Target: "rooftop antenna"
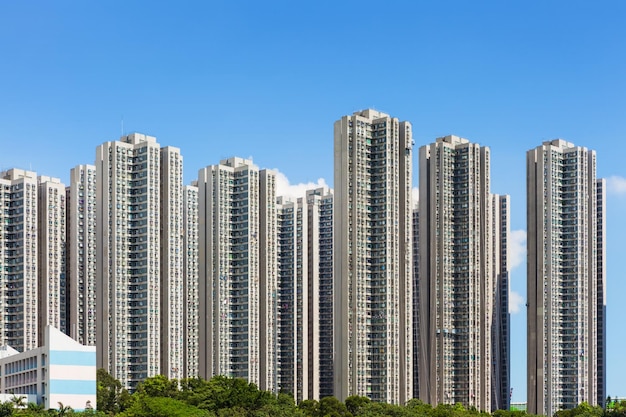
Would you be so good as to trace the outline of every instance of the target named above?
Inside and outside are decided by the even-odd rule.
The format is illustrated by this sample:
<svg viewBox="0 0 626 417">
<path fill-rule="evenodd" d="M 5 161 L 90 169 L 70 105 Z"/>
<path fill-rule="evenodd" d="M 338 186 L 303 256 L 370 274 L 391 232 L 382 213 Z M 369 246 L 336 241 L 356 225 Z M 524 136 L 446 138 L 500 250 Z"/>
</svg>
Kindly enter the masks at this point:
<svg viewBox="0 0 626 417">
<path fill-rule="evenodd" d="M 124 134 L 124 119 L 122 114 L 121 121 L 121 135 L 123 138 Z"/>
</svg>

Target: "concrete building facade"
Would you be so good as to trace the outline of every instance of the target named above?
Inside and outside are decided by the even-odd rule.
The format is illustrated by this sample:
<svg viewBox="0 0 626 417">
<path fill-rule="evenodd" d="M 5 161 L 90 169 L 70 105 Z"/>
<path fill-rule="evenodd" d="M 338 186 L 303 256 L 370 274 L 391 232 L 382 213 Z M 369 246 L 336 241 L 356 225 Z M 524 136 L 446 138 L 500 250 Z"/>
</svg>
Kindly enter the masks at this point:
<svg viewBox="0 0 626 417">
<path fill-rule="evenodd" d="M 4 228 L 4 233 L 0 233 L 0 264 L 5 267 L 0 269 L 0 283 L 5 290 L 0 292 L 0 304 L 5 312 L 0 333 L 0 344 L 11 346 L 19 351 L 34 349 L 38 346 L 38 272 L 39 264 L 38 241 L 38 183 L 36 173 L 16 168 L 0 173 L 0 201 L 2 208 L 0 212 L 0 222 Z"/>
<path fill-rule="evenodd" d="M 333 194 L 326 186 L 305 191 L 303 197 L 295 198 L 277 197 L 278 227 L 278 257 L 279 331 L 278 336 L 279 390 L 293 393 L 296 401 L 332 396 L 333 356 L 332 286 L 333 282 L 332 224 Z"/>
<path fill-rule="evenodd" d="M 308 343 L 309 326 L 315 323 L 309 320 L 308 313 L 309 294 L 308 289 L 308 240 L 307 236 L 309 228 L 307 213 L 303 198 L 290 199 L 280 196 L 277 199 L 278 243 L 278 348 L 278 386 L 281 391 L 293 393 L 296 402 L 311 398 L 308 394 L 308 390 L 316 385 L 309 378 L 308 370 L 315 366 L 314 362 L 309 362 L 308 350 L 314 347 Z"/>
<path fill-rule="evenodd" d="M 0 305 L 4 312 L 1 322 L 0 342 L 11 346 L 21 352 L 38 347 L 43 341 L 45 325 L 50 324 L 67 332 L 66 279 L 66 201 L 65 187 L 58 178 L 38 176 L 34 172 L 17 169 L 11 169 L 0 174 L 0 222 L 3 228 L 0 238 L 0 283 L 3 289 L 0 295 Z"/>
<path fill-rule="evenodd" d="M 418 313 L 420 304 L 419 299 L 419 287 L 418 283 L 419 269 L 419 201 L 413 201 L 412 223 L 413 238 L 412 236 L 413 262 L 413 278 L 412 282 L 413 296 L 413 364 L 414 368 L 413 379 L 413 398 L 419 398 L 419 375 L 417 367 L 418 367 L 420 350 L 419 341 L 420 339 Z"/>
<path fill-rule="evenodd" d="M 70 170 L 70 183 L 66 190 L 67 212 L 67 245 L 66 249 L 67 267 L 67 280 L 69 284 L 67 294 L 68 334 L 82 345 L 95 346 L 96 334 L 96 242 L 96 170 L 94 165 L 78 165 Z"/>
<path fill-rule="evenodd" d="M 184 187 L 184 251 L 183 255 L 184 265 L 184 310 L 183 314 L 184 330 L 184 359 L 185 377 L 189 378 L 198 377 L 199 353 L 199 318 L 198 314 L 199 308 L 199 288 L 198 284 L 199 270 L 199 260 L 198 256 L 199 244 L 198 215 L 198 192 L 197 182 Z"/>
<path fill-rule="evenodd" d="M 38 275 L 37 297 L 39 305 L 38 320 L 38 337 L 39 343 L 43 343 L 45 326 L 51 325 L 67 334 L 66 295 L 66 200 L 65 185 L 61 183 L 60 179 L 43 176 L 38 176 L 38 258 L 39 262 Z"/>
<path fill-rule="evenodd" d="M 249 160 L 238 158 L 231 158 L 200 170 L 198 176 L 199 286 L 199 375 L 207 379 L 215 375 L 224 375 L 244 378 L 256 384 L 263 390 L 277 391 L 277 261 L 277 234 L 275 172 L 260 169 Z"/>
<path fill-rule="evenodd" d="M 501 366 L 506 366 L 508 341 L 498 327 L 502 320 L 508 320 L 508 310 L 501 302 L 503 290 L 508 295 L 506 240 L 508 233 L 508 199 L 490 194 L 490 149 L 455 136 L 446 136 L 420 148 L 419 159 L 419 193 L 418 232 L 419 266 L 417 279 L 418 301 L 417 315 L 419 339 L 417 372 L 419 380 L 419 398 L 433 405 L 461 403 L 488 412 L 499 403 L 493 396 L 499 394 L 499 383 L 503 378 L 508 384 L 508 376 L 501 376 Z M 502 363 L 493 364 L 497 356 Z M 500 280 L 506 283 L 498 287 Z"/>
<path fill-rule="evenodd" d="M 309 303 L 309 316 L 319 323 L 318 328 L 313 327 L 310 331 L 312 335 L 308 338 L 320 346 L 317 351 L 313 350 L 309 355 L 313 355 L 309 362 L 314 362 L 319 368 L 309 370 L 310 373 L 319 374 L 319 388 L 313 384 L 313 391 L 309 393 L 312 398 L 321 398 L 334 395 L 334 367 L 333 310 L 334 262 L 333 239 L 333 204 L 334 200 L 333 191 L 324 187 L 320 187 L 306 192 L 308 214 L 311 231 L 309 235 L 309 259 L 308 263 L 312 279 L 309 285 L 309 291 L 314 297 Z M 318 340 L 314 339 L 316 334 L 320 336 Z M 311 374 L 310 379 L 315 377 Z"/>
<path fill-rule="evenodd" d="M 353 395 L 366 396 L 376 401 L 403 404 L 412 397 L 412 278 L 411 221 L 412 150 L 413 145 L 411 124 L 377 111 L 369 109 L 343 117 L 334 123 L 334 248 L 334 383 L 335 396 L 342 401 Z"/>
<path fill-rule="evenodd" d="M 131 391 L 145 378 L 160 374 L 171 378 L 180 377 L 182 369 L 182 307 L 182 159 L 177 148 L 160 148 L 154 137 L 134 133 L 100 145 L 96 153 L 97 199 L 96 222 L 97 243 L 96 330 L 96 345 L 98 349 L 98 366 L 105 369 Z M 163 332 L 165 326 L 176 326 L 173 332 Z"/>
<path fill-rule="evenodd" d="M 183 159 L 179 148 L 169 146 L 160 149 L 160 214 L 161 220 L 160 243 L 160 284 L 161 341 L 162 347 L 160 370 L 162 374 L 166 375 L 170 378 L 179 379 L 185 378 L 184 365 L 184 256 L 184 216 Z"/>
<path fill-rule="evenodd" d="M 493 212 L 492 217 L 494 225 L 493 231 L 495 236 L 493 247 L 493 259 L 497 260 L 493 264 L 495 283 L 494 305 L 495 313 L 493 317 L 492 328 L 493 363 L 492 370 L 492 410 L 510 410 L 511 388 L 511 370 L 510 347 L 511 332 L 510 325 L 509 300 L 510 285 L 509 266 L 510 207 L 510 197 L 506 195 L 493 195 L 492 208 Z"/>
<path fill-rule="evenodd" d="M 553 415 L 557 410 L 574 408 L 584 400 L 591 405 L 602 405 L 605 391 L 605 267 L 605 184 L 596 178 L 596 152 L 560 139 L 548 141 L 527 152 L 527 236 L 528 254 L 527 287 L 528 305 L 527 316 L 528 348 L 528 412 L 533 414 Z"/>
</svg>

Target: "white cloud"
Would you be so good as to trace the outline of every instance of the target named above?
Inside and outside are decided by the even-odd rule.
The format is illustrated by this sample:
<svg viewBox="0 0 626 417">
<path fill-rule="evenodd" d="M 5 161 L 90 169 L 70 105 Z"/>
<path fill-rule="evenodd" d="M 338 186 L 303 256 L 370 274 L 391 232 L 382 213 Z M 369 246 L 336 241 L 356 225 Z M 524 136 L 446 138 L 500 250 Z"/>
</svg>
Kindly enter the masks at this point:
<svg viewBox="0 0 626 417">
<path fill-rule="evenodd" d="M 417 187 L 413 187 L 412 190 L 412 206 L 415 206 L 419 201 L 419 190 Z"/>
<path fill-rule="evenodd" d="M 509 267 L 511 271 L 523 263 L 526 259 L 526 243 L 527 237 L 526 230 L 512 230 L 509 237 L 509 252 L 510 260 Z"/>
<path fill-rule="evenodd" d="M 323 187 L 329 187 L 324 178 L 319 178 L 314 184 L 314 182 L 291 184 L 285 174 L 276 169 L 273 170 L 276 172 L 276 196 L 290 197 L 294 199 L 300 197 L 304 197 L 307 190 Z"/>
<path fill-rule="evenodd" d="M 607 189 L 609 193 L 617 195 L 626 195 L 626 178 L 619 176 L 612 176 L 607 179 Z"/>
<path fill-rule="evenodd" d="M 512 291 L 510 291 L 509 298 L 509 313 L 512 314 L 516 314 L 520 312 L 521 308 L 521 307 L 525 305 L 524 300 L 522 296 L 516 292 Z"/>
</svg>

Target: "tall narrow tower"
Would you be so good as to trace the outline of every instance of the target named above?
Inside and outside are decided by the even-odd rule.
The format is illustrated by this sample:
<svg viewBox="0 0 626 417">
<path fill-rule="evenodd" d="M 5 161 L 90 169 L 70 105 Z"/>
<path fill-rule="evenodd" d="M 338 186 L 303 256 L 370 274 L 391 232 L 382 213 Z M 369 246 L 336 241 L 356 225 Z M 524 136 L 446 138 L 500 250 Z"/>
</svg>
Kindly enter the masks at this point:
<svg viewBox="0 0 626 417">
<path fill-rule="evenodd" d="M 508 220 L 505 216 L 508 200 L 490 194 L 490 149 L 455 136 L 445 136 L 420 149 L 419 222 L 419 248 L 418 293 L 419 359 L 417 369 L 419 380 L 419 397 L 432 405 L 443 403 L 460 403 L 486 411 L 491 411 L 495 380 L 499 378 L 499 369 L 492 364 L 496 357 L 505 360 L 508 344 L 493 333 L 496 322 L 508 317 L 508 311 L 502 311 L 501 291 L 508 291 L 508 287 L 497 287 L 502 272 L 506 273 L 506 256 L 502 255 L 501 247 L 506 248 Z"/>
<path fill-rule="evenodd" d="M 97 194 L 96 229 L 98 238 L 96 262 L 98 266 L 96 292 L 97 305 L 96 326 L 97 366 L 106 369 L 126 387 L 132 390 L 145 378 L 160 374 L 171 378 L 179 377 L 182 367 L 182 229 L 182 161 L 179 149 L 168 147 L 161 150 L 154 137 L 136 133 L 98 146 L 96 154 L 96 186 Z M 163 327 L 177 324 L 174 333 L 163 331 Z"/>
<path fill-rule="evenodd" d="M 39 345 L 44 342 L 45 329 L 46 325 L 51 325 L 67 334 L 66 283 L 66 198 L 65 185 L 61 183 L 60 179 L 43 176 L 38 176 L 38 239 L 39 266 L 38 271 L 38 292 L 37 296 L 39 303 L 38 324 L 38 335 Z"/>
<path fill-rule="evenodd" d="M 160 308 L 161 320 L 160 325 L 161 343 L 166 344 L 166 348 L 162 350 L 160 368 L 162 374 L 174 379 L 181 379 L 186 376 L 184 369 L 184 312 L 184 260 L 183 251 L 185 226 L 183 209 L 184 205 L 183 170 L 183 161 L 179 148 L 169 146 L 160 149 L 160 199 L 159 214 L 161 218 L 160 243 Z"/>
<path fill-rule="evenodd" d="M 334 287 L 335 341 L 335 396 L 341 401 L 352 395 L 367 396 L 376 401 L 402 404 L 412 397 L 412 304 L 411 195 L 412 173 L 412 141 L 411 124 L 377 111 L 369 109 L 342 118 L 334 124 L 334 158 L 335 186 L 334 223 L 335 283 Z"/>
<path fill-rule="evenodd" d="M 333 192 L 324 186 L 306 191 L 306 214 L 308 226 L 307 241 L 307 259 L 308 274 L 307 297 L 308 301 L 306 314 L 309 322 L 307 338 L 308 350 L 308 398 L 317 399 L 333 395 L 333 249 Z"/>
<path fill-rule="evenodd" d="M 604 368 L 603 363 L 605 344 L 604 311 L 605 248 L 604 183 L 596 178 L 596 152 L 559 139 L 545 142 L 527 153 L 527 198 L 528 256 L 527 284 L 528 308 L 527 314 L 528 350 L 528 411 L 533 414 L 552 415 L 558 410 L 572 408 L 584 401 L 592 405 L 599 405 L 599 393 L 604 393 Z"/>
<path fill-rule="evenodd" d="M 190 378 L 198 377 L 199 345 L 198 329 L 199 317 L 198 313 L 199 309 L 198 284 L 199 265 L 198 252 L 199 245 L 198 224 L 198 191 L 197 182 L 184 187 L 184 249 L 184 320 L 184 359 L 185 377 Z"/>
<path fill-rule="evenodd" d="M 308 268 L 308 241 L 307 236 L 309 228 L 305 205 L 302 197 L 293 200 L 279 195 L 277 199 L 278 225 L 278 316 L 279 321 L 278 342 L 279 367 L 278 372 L 278 384 L 281 391 L 293 393 L 296 403 L 310 398 L 307 391 L 315 386 L 313 379 L 309 380 L 308 370 L 314 366 L 315 362 L 309 362 L 308 352 L 313 346 L 308 343 L 309 326 L 314 326 L 314 321 L 308 318 L 308 283 L 309 279 Z"/>
<path fill-rule="evenodd" d="M 326 186 L 308 190 L 300 197 L 294 199 L 281 196 L 277 197 L 278 227 L 278 257 L 279 323 L 278 342 L 279 350 L 278 387 L 281 391 L 292 392 L 296 401 L 332 396 L 333 325 L 332 320 L 332 208 L 333 194 Z"/>
<path fill-rule="evenodd" d="M 58 178 L 39 176 L 34 172 L 16 169 L 0 172 L 0 222 L 4 229 L 0 236 L 0 307 L 3 312 L 0 319 L 0 343 L 22 351 L 33 349 L 42 344 L 46 325 L 52 325 L 63 331 L 67 331 L 66 276 L 65 240 L 66 236 L 66 198 L 65 187 Z"/>
<path fill-rule="evenodd" d="M 67 279 L 69 283 L 68 290 L 68 334 L 77 341 L 84 345 L 94 346 L 96 339 L 96 220 L 96 170 L 94 165 L 78 165 L 70 170 L 70 184 L 66 189 L 67 203 Z"/>
<path fill-rule="evenodd" d="M 510 339 L 511 335 L 510 324 L 509 301 L 510 284 L 509 279 L 509 247 L 508 243 L 510 232 L 510 199 L 508 195 L 492 195 L 493 199 L 492 206 L 492 213 L 493 231 L 495 236 L 493 247 L 493 271 L 495 282 L 494 305 L 494 312 L 492 324 L 492 345 L 493 349 L 492 374 L 492 411 L 499 410 L 508 410 L 510 406 L 510 376 L 511 372 L 510 351 Z"/>
<path fill-rule="evenodd" d="M 277 348 L 276 343 L 277 284 L 275 175 L 272 171 L 261 170 L 249 160 L 238 158 L 231 158 L 200 170 L 198 176 L 199 286 L 199 375 L 204 378 L 220 375 L 244 378 L 265 390 L 276 391 Z"/>
</svg>

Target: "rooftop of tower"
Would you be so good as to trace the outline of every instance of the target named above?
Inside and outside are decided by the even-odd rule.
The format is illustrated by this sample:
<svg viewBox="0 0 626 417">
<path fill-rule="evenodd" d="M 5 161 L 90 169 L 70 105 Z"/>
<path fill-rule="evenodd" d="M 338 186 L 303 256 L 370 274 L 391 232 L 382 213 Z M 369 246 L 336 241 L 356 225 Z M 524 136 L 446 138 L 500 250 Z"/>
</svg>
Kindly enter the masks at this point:
<svg viewBox="0 0 626 417">
<path fill-rule="evenodd" d="M 543 145 L 549 146 L 553 146 L 562 149 L 574 148 L 575 146 L 574 144 L 563 139 L 557 138 L 558 139 L 554 139 L 547 141 L 543 141 Z"/>
<path fill-rule="evenodd" d="M 8 180 L 14 180 L 22 178 L 30 178 L 35 179 L 38 175 L 33 171 L 16 168 L 12 168 L 5 171 L 0 172 L 0 178 Z"/>
<path fill-rule="evenodd" d="M 256 167 L 256 166 L 253 162 L 252 158 L 245 158 L 234 156 L 229 158 L 220 161 L 220 165 L 223 165 L 235 168 L 246 166 Z"/>
<path fill-rule="evenodd" d="M 123 135 L 120 139 L 121 142 L 124 142 L 132 144 L 136 144 L 144 142 L 147 142 L 156 143 L 156 137 L 150 136 L 144 134 L 138 133 L 132 133 L 128 135 Z"/>
<path fill-rule="evenodd" d="M 437 138 L 435 142 L 442 142 L 449 143 L 455 145 L 467 143 L 469 143 L 469 140 L 464 138 L 459 137 L 454 135 L 448 135 L 446 136 Z"/>
<path fill-rule="evenodd" d="M 355 115 L 365 117 L 371 119 L 376 119 L 380 118 L 391 117 L 390 115 L 373 109 L 364 109 L 366 110 L 357 111 L 352 114 Z"/>
</svg>

